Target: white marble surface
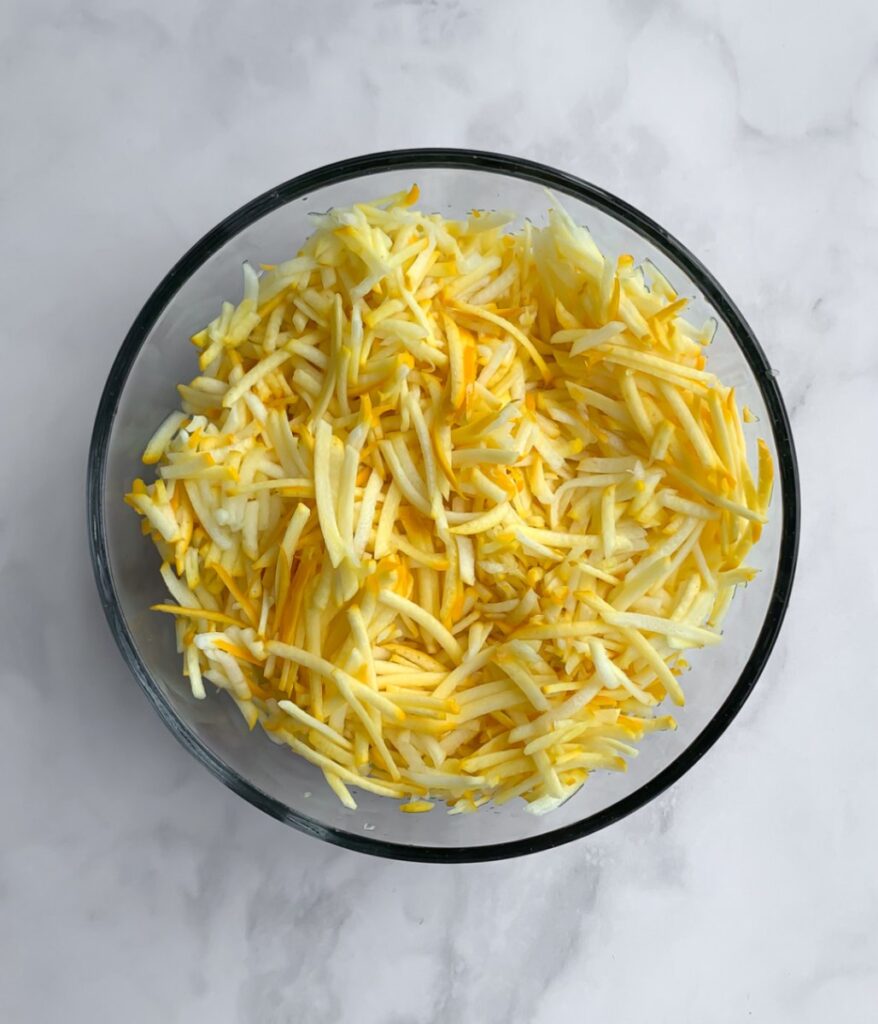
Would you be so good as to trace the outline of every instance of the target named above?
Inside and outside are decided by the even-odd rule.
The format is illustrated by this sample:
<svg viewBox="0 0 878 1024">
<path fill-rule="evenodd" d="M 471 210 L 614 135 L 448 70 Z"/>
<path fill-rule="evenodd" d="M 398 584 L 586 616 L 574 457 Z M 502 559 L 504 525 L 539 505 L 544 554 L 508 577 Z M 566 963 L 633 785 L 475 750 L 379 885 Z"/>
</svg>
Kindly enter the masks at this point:
<svg viewBox="0 0 878 1024">
<path fill-rule="evenodd" d="M 407 0 L 364 3 L 7 0 L 0 13 L 0 236 L 3 240 L 0 492 L 0 1020 L 7 1022 L 288 1022 L 543 1024 L 557 1020 L 688 1022 L 868 1022 L 878 1018 L 878 904 L 874 663 L 878 406 L 873 257 L 878 246 L 878 14 L 872 0 L 775 4 L 685 0 L 675 3 L 477 3 Z M 637 203 L 692 247 L 736 297 L 778 369 L 798 440 L 805 506 L 798 584 L 778 649 L 746 710 L 710 754 L 662 800 L 594 838 L 517 862 L 451 868 L 383 862 L 325 847 L 272 821 L 227 791 L 174 742 L 129 676 L 104 625 L 88 563 L 84 525 L 85 451 L 102 382 L 126 328 L 156 281 L 191 242 L 245 199 L 298 172 L 361 151 L 421 144 L 470 145 L 519 153 L 572 170 Z"/>
</svg>

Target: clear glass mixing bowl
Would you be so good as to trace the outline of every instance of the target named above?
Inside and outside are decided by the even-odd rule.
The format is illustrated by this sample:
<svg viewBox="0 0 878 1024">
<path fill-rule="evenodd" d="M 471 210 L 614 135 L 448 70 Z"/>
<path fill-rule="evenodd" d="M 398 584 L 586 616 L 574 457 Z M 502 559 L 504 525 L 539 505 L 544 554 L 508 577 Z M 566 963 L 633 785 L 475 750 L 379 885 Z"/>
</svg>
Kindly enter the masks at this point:
<svg viewBox="0 0 878 1024">
<path fill-rule="evenodd" d="M 133 324 L 112 367 L 97 413 L 88 466 L 88 505 L 91 550 L 98 587 L 109 624 L 126 661 L 158 713 L 181 743 L 229 787 L 268 813 L 313 836 L 359 851 L 411 860 L 470 861 L 514 856 L 543 849 L 592 833 L 644 805 L 690 769 L 732 721 L 756 683 L 775 642 L 789 598 L 797 552 L 799 509 L 796 463 L 789 423 L 773 372 L 747 323 L 719 284 L 681 244 L 639 211 L 596 187 L 560 171 L 517 158 L 465 150 L 425 149 L 376 154 L 336 163 L 294 179 L 249 202 L 202 238 L 162 280 Z M 708 364 L 756 415 L 779 472 L 768 525 L 749 561 L 762 570 L 756 581 L 736 596 L 724 626 L 725 642 L 691 656 L 693 667 L 684 680 L 688 704 L 678 715 L 678 731 L 648 735 L 626 774 L 594 773 L 580 792 L 554 813 L 540 817 L 526 813 L 522 801 L 465 815 L 399 813 L 396 802 L 359 792 L 356 812 L 342 807 L 315 767 L 247 727 L 233 703 L 222 693 L 195 701 L 183 677 L 168 618 L 148 611 L 151 604 L 165 598 L 154 547 L 141 536 L 139 519 L 121 501 L 133 478 L 142 472 L 139 455 L 155 427 L 177 403 L 176 384 L 197 374 L 197 355 L 187 338 L 215 316 L 220 301 L 240 294 L 242 261 L 273 263 L 292 256 L 311 230 L 307 214 L 406 189 L 417 181 L 423 208 L 457 217 L 475 208 L 513 210 L 540 223 L 549 203 L 544 187 L 562 194 L 571 216 L 589 227 L 604 250 L 654 260 L 681 294 L 691 297 L 695 320 L 714 316 L 719 324 Z"/>
</svg>

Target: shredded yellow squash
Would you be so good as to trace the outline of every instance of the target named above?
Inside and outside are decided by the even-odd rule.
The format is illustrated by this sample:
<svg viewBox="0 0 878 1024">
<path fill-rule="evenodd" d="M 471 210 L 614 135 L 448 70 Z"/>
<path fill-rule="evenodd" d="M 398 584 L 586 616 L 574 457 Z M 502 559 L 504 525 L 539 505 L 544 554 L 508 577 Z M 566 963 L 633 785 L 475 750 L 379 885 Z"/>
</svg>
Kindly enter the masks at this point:
<svg viewBox="0 0 878 1024">
<path fill-rule="evenodd" d="M 231 694 L 247 721 L 319 767 L 343 804 L 355 808 L 353 788 L 398 799 L 405 813 L 429 812 L 438 798 L 457 814 L 522 796 L 536 814 L 552 809 L 579 789 L 594 769 L 624 770 L 645 732 L 675 727 L 673 718 L 656 712 L 665 699 L 682 706 L 683 651 L 720 642 L 719 627 L 736 587 L 755 575 L 743 562 L 766 521 L 773 467 L 764 441 L 752 473 L 736 396 L 707 369 L 704 351 L 715 325 L 696 326 L 684 318 L 686 303 L 654 266 L 606 256 L 555 200 L 546 226 L 511 230 L 512 215 L 475 211 L 463 222 L 418 212 L 412 191 L 314 217 L 316 230 L 293 260 L 257 271 L 245 264 L 243 297 L 192 338 L 200 353 L 200 375 L 179 389 L 182 406 L 158 427 L 142 458 L 158 470 L 153 484 L 136 480 L 127 496 L 162 555 L 161 573 L 173 601 L 154 608 L 174 615 L 184 674 L 198 699 L 208 681 Z"/>
</svg>

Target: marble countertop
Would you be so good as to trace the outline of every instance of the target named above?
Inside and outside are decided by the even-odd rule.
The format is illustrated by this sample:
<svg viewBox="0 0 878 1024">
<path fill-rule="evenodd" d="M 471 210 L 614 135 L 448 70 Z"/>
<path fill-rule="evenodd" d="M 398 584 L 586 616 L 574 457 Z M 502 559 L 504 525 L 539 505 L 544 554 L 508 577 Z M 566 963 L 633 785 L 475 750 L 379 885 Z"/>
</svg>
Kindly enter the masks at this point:
<svg viewBox="0 0 878 1024">
<path fill-rule="evenodd" d="M 740 1022 L 873 1022 L 878 1004 L 878 877 L 875 867 L 877 760 L 872 697 L 878 568 L 874 531 L 878 475 L 870 467 L 878 420 L 872 257 L 878 246 L 878 11 L 870 0 L 766 5 L 761 0 L 543 4 L 410 0 L 363 3 L 8 0 L 0 17 L 0 235 L 3 239 L 0 491 L 0 1019 L 6 1022 L 288 1022 L 543 1024 L 560 1019 Z M 361 151 L 417 145 L 464 145 L 517 153 L 568 169 L 630 200 L 671 230 L 708 264 L 743 309 L 778 371 L 798 445 L 805 506 L 798 580 L 781 640 L 752 699 L 717 747 L 662 799 L 590 839 L 519 861 L 451 868 L 386 862 L 326 847 L 269 819 L 218 784 L 167 732 L 126 670 L 104 623 L 88 562 L 84 509 L 86 450 L 98 397 L 121 338 L 152 287 L 192 241 L 246 199 L 301 171 Z"/>
</svg>

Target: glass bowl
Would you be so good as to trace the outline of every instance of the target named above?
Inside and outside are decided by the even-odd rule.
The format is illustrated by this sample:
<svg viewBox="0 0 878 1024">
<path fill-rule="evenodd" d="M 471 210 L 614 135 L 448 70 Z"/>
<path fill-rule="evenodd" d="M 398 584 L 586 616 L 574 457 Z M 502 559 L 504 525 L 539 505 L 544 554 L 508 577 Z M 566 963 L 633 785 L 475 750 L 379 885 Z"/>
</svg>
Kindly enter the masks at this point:
<svg viewBox="0 0 878 1024">
<path fill-rule="evenodd" d="M 293 179 L 249 202 L 204 236 L 168 273 L 137 316 L 111 369 L 97 413 L 88 465 L 88 517 L 92 558 L 103 607 L 122 654 L 157 712 L 181 743 L 231 789 L 271 815 L 308 834 L 351 849 L 396 858 L 445 862 L 486 860 L 524 854 L 555 846 L 601 829 L 649 802 L 691 768 L 729 725 L 751 692 L 775 643 L 790 595 L 798 544 L 799 504 L 796 462 L 788 418 L 772 370 L 750 328 L 723 289 L 687 249 L 645 215 L 601 189 L 565 173 L 519 158 L 466 150 L 424 149 L 379 153 L 336 163 Z M 687 705 L 677 716 L 678 730 L 646 736 L 626 774 L 594 773 L 579 793 L 556 811 L 543 817 L 527 814 L 521 801 L 467 815 L 400 814 L 396 802 L 359 792 L 357 811 L 345 810 L 314 767 L 256 730 L 251 733 L 231 700 L 220 693 L 195 701 L 185 683 L 168 618 L 149 611 L 150 605 L 165 598 L 154 547 L 141 536 L 139 520 L 121 499 L 141 470 L 140 453 L 155 427 L 177 404 L 176 384 L 197 374 L 197 355 L 187 338 L 216 315 L 220 301 L 240 295 L 242 262 L 273 263 L 291 257 L 311 231 L 308 214 L 409 188 L 414 181 L 420 185 L 422 208 L 458 217 L 475 208 L 503 208 L 541 222 L 549 204 L 545 187 L 562 194 L 572 218 L 588 226 L 603 250 L 652 259 L 691 304 L 695 320 L 715 316 L 718 326 L 708 364 L 756 415 L 778 470 L 769 523 L 749 560 L 761 570 L 757 580 L 736 596 L 724 625 L 725 642 L 693 654 L 686 679 Z"/>
</svg>

